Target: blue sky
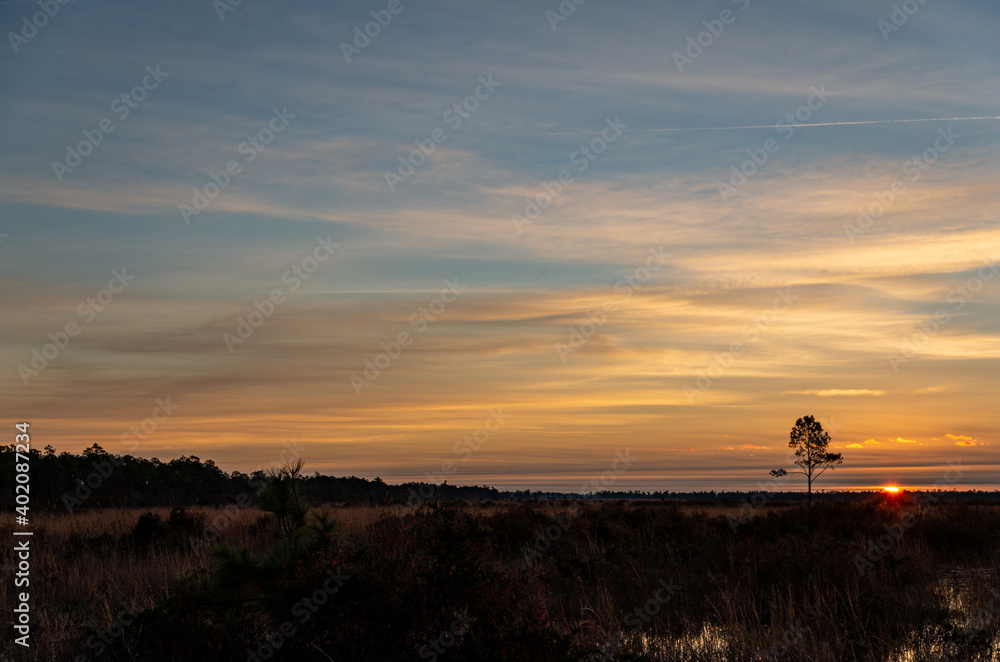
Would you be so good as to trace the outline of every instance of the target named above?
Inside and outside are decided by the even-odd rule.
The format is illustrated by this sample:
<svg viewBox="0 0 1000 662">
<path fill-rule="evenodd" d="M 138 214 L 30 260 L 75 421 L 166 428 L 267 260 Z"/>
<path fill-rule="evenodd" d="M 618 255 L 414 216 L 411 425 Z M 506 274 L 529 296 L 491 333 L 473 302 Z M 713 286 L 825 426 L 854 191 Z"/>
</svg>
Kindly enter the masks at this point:
<svg viewBox="0 0 1000 662">
<path fill-rule="evenodd" d="M 64 5 L 29 39 L 0 47 L 0 214 L 5 418 L 27 418 L 58 450 L 77 450 L 95 441 L 122 453 L 120 437 L 168 394 L 180 408 L 134 451 L 146 456 L 210 456 L 228 469 L 254 469 L 279 456 L 281 440 L 298 439 L 310 469 L 394 480 L 423 475 L 456 456 L 452 445 L 478 428 L 490 408 L 503 406 L 511 417 L 449 480 L 514 486 L 571 488 L 608 468 L 617 449 L 632 448 L 641 462 L 617 480 L 626 490 L 751 487 L 782 460 L 788 428 L 807 412 L 826 420 L 848 460 L 836 475 L 841 485 L 934 484 L 952 460 L 964 461 L 968 486 L 996 485 L 998 296 L 990 265 L 999 260 L 997 126 L 1000 113 L 1000 94 L 992 83 L 1000 18 L 989 2 L 913 3 L 904 24 L 891 2 L 829 2 L 813 8 L 790 2 L 616 3 L 587 0 L 557 23 L 558 2 L 400 2 L 387 25 L 347 63 L 342 47 L 390 4 L 244 1 L 220 16 L 211 2 L 133 3 L 80 0 Z M 60 328 L 124 266 L 136 278 L 34 377 L 18 373 Z M 288 298 L 232 353 L 224 339 L 276 287 Z M 351 382 L 403 330 L 415 333 L 413 343 L 360 394 Z M 178 210 L 232 161 L 241 171 L 187 224 Z M 60 181 L 52 167 L 107 117 L 114 129 Z M 520 235 L 511 220 L 565 170 L 574 177 Z M 281 276 L 310 256 L 319 237 L 340 245 L 293 293 Z M 467 288 L 418 334 L 410 319 L 455 278 Z M 447 137 L 392 191 L 385 177 L 437 130 Z M 39 6 L 15 2 L 0 5 L 0 28 L 17 34 Z M 645 265 L 651 246 L 671 255 L 623 298 L 616 284 Z M 608 301 L 614 305 L 605 322 L 568 356 L 558 350 Z M 689 389 L 735 341 L 747 348 L 694 396 Z M 288 122 L 250 162 L 243 143 L 268 128 L 276 109 Z M 882 198 L 888 209 L 862 229 L 857 214 Z M 147 80 L 127 118 L 113 103 Z M 689 50 L 688 38 L 706 44 L 679 72 L 674 54 Z M 601 149 L 600 130 L 615 120 L 628 128 Z M 752 176 L 722 197 L 735 165 Z M 774 124 L 796 111 L 805 127 L 779 131 Z M 926 338 L 916 336 L 939 311 L 948 319 Z M 773 309 L 778 290 L 796 298 L 779 312 Z M 905 364 L 889 359 L 917 339 Z M 453 106 L 465 102 L 467 115 L 457 127 Z M 167 73 L 153 86 L 147 67 Z"/>
</svg>

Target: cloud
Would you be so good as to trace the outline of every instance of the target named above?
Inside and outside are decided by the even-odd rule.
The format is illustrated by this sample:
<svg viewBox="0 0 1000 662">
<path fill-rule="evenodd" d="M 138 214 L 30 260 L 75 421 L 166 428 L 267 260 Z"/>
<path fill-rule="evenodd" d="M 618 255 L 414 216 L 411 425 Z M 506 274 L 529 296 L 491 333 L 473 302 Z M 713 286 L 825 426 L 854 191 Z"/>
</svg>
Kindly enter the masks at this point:
<svg viewBox="0 0 1000 662">
<path fill-rule="evenodd" d="M 902 443 L 918 443 L 914 440 L 911 440 L 903 438 L 897 437 L 895 441 Z"/>
<path fill-rule="evenodd" d="M 855 443 L 854 444 L 850 444 L 845 447 L 847 448 L 851 448 L 860 449 L 864 447 L 861 444 Z"/>
<path fill-rule="evenodd" d="M 814 395 L 821 397 L 833 397 L 838 396 L 853 397 L 865 395 L 880 396 L 886 392 L 882 390 L 858 389 L 824 389 L 822 390 L 813 390 L 785 391 L 784 394 L 791 394 Z"/>
<path fill-rule="evenodd" d="M 942 386 L 932 386 L 914 390 L 910 393 L 913 395 L 921 395 L 938 393 L 946 390 L 946 387 Z"/>
<path fill-rule="evenodd" d="M 742 446 L 743 449 L 759 449 L 763 450 L 766 449 L 770 449 L 770 447 L 756 445 L 748 444 L 747 444 Z"/>
<path fill-rule="evenodd" d="M 864 442 L 864 444 L 871 445 L 875 445 L 881 443 L 874 439 L 869 439 Z"/>
<path fill-rule="evenodd" d="M 963 446 L 987 446 L 991 443 L 981 441 L 979 438 L 962 435 L 955 435 L 950 433 L 945 435 L 946 437 L 956 441 L 956 445 Z"/>
</svg>

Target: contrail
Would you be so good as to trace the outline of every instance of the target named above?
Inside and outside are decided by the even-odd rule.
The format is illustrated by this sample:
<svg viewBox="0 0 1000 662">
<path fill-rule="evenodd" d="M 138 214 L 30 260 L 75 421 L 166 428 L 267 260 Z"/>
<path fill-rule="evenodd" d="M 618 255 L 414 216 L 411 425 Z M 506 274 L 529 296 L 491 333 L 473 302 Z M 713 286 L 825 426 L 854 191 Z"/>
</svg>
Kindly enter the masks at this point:
<svg viewBox="0 0 1000 662">
<path fill-rule="evenodd" d="M 833 126 L 866 125 L 898 123 L 907 123 L 961 121 L 1000 120 L 1000 116 L 986 116 L 982 117 L 962 117 L 874 120 L 837 122 L 790 124 L 786 125 L 796 128 Z M 637 129 L 625 129 L 624 133 L 652 133 L 704 131 L 719 131 L 775 128 L 774 124 L 768 125 L 757 125 L 706 127 L 672 128 Z M 599 135 L 602 131 L 571 131 L 563 132 L 526 134 L 532 136 L 581 135 Z"/>
</svg>

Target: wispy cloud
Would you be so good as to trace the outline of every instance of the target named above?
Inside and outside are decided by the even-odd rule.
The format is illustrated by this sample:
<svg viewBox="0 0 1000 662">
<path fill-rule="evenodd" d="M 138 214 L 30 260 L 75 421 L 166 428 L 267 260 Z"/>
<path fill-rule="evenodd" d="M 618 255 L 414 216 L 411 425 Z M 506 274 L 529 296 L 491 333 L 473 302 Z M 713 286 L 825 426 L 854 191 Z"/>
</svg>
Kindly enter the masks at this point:
<svg viewBox="0 0 1000 662">
<path fill-rule="evenodd" d="M 955 444 L 959 446 L 985 446 L 992 445 L 987 441 L 983 441 L 978 438 L 964 435 L 956 435 L 949 433 L 944 436 L 950 439 L 955 440 Z"/>
<path fill-rule="evenodd" d="M 783 393 L 792 394 L 815 395 L 821 397 L 835 397 L 839 396 L 852 397 L 867 395 L 878 396 L 884 395 L 885 391 L 881 390 L 859 389 L 824 389 L 820 390 L 811 390 L 789 391 Z"/>
</svg>

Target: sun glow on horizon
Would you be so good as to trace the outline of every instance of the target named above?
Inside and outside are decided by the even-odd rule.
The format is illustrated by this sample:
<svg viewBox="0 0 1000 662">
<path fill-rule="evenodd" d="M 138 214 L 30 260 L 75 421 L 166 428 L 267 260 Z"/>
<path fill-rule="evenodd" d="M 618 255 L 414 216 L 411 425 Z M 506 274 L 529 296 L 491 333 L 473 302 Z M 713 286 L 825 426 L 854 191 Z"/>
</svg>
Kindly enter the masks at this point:
<svg viewBox="0 0 1000 662">
<path fill-rule="evenodd" d="M 900 490 L 900 488 L 896 486 L 885 486 L 882 488 L 884 492 L 892 494 L 898 493 Z"/>
</svg>

